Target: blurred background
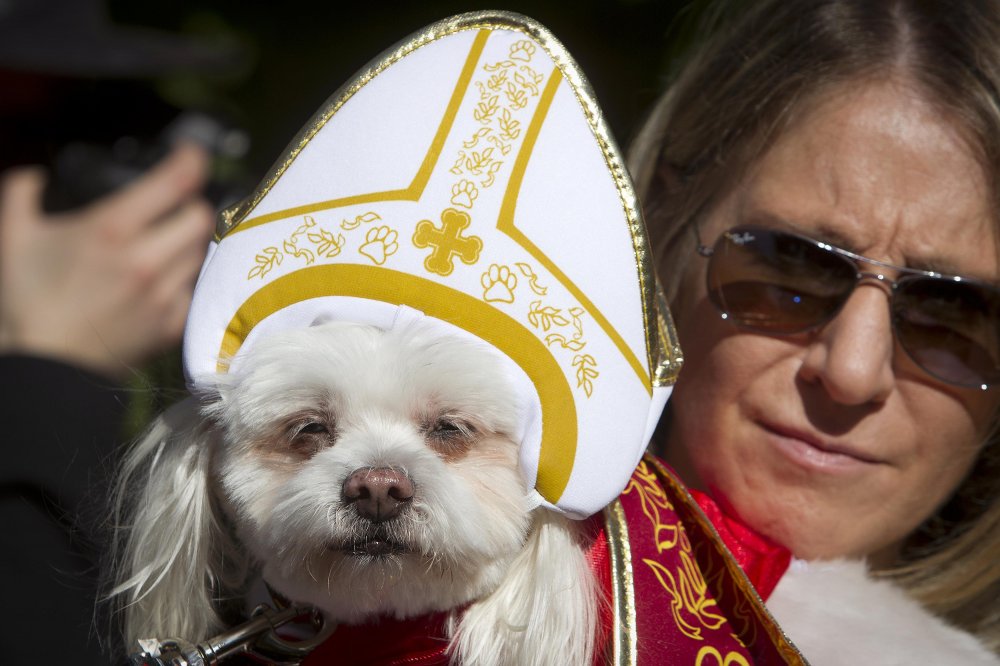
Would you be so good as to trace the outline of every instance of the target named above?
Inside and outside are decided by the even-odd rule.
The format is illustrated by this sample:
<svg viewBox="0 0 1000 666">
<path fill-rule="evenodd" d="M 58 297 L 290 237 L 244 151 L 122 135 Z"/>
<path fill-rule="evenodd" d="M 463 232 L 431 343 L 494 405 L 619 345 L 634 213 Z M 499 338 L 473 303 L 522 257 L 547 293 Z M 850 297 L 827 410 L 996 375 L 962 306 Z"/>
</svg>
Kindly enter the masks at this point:
<svg viewBox="0 0 1000 666">
<path fill-rule="evenodd" d="M 479 9 L 504 9 L 529 15 L 550 29 L 578 61 L 594 87 L 620 143 L 624 144 L 638 119 L 660 89 L 675 50 L 667 45 L 685 32 L 679 26 L 692 12 L 682 0 L 546 0 L 481 3 L 453 1 L 332 3 L 301 0 L 262 3 L 231 0 L 128 1 L 114 0 L 108 5 L 115 22 L 154 26 L 172 31 L 236 42 L 248 48 L 247 68 L 216 79 L 188 77 L 158 82 L 157 92 L 176 105 L 214 104 L 234 114 L 252 135 L 251 169 L 265 169 L 306 120 L 339 85 L 384 49 L 431 22 L 458 13 Z"/>
<path fill-rule="evenodd" d="M 193 111 L 211 119 L 221 147 L 214 164 L 212 201 L 222 207 L 248 194 L 304 123 L 341 84 L 382 51 L 425 25 L 454 14 L 488 7 L 527 14 L 549 28 L 575 58 L 590 81 L 615 136 L 623 149 L 692 39 L 706 2 L 679 0 L 511 0 L 486 6 L 459 1 L 333 3 L 299 0 L 266 3 L 231 0 L 0 0 L 0 170 L 18 164 L 45 164 L 64 185 L 108 190 L 115 184 L 91 182 L 106 173 L 122 181 L 143 170 L 165 152 L 166 136 L 180 116 L 190 119 Z M 154 413 L 181 395 L 183 385 L 177 352 L 155 362 L 133 381 L 129 429 L 131 435 Z M 80 205 L 89 194 L 53 190 L 48 200 L 53 210 Z"/>
</svg>

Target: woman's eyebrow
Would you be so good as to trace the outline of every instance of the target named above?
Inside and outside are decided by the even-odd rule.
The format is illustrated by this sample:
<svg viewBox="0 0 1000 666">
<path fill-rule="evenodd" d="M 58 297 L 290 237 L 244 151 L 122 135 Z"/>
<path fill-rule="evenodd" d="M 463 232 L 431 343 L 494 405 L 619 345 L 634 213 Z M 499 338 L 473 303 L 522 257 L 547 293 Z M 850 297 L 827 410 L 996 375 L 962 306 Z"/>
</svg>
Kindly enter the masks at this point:
<svg viewBox="0 0 1000 666">
<path fill-rule="evenodd" d="M 783 230 L 832 245 L 856 254 L 860 254 L 855 243 L 834 228 L 820 220 L 806 220 L 796 221 L 769 211 L 758 210 L 747 216 L 743 222 Z"/>
<path fill-rule="evenodd" d="M 861 256 L 867 256 L 858 247 L 856 243 L 845 236 L 841 231 L 822 221 L 803 221 L 799 223 L 768 211 L 756 211 L 746 218 L 745 222 L 785 230 L 820 241 Z M 970 277 L 991 284 L 1000 285 L 1000 279 L 971 274 L 949 259 L 941 257 L 906 257 L 902 267 L 945 275 Z"/>
</svg>

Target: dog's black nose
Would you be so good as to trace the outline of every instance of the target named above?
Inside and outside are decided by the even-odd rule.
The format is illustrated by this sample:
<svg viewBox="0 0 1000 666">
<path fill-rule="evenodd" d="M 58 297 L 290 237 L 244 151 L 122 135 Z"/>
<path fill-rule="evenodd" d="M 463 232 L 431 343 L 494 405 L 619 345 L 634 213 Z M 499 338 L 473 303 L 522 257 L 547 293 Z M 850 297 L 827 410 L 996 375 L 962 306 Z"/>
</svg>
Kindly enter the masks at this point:
<svg viewBox="0 0 1000 666">
<path fill-rule="evenodd" d="M 353 504 L 359 515 L 374 522 L 382 522 L 395 518 L 412 499 L 414 492 L 413 483 L 405 472 L 391 468 L 381 467 L 375 468 L 369 467 L 355 470 L 345 481 L 342 488 L 342 495 L 345 503 Z"/>
</svg>

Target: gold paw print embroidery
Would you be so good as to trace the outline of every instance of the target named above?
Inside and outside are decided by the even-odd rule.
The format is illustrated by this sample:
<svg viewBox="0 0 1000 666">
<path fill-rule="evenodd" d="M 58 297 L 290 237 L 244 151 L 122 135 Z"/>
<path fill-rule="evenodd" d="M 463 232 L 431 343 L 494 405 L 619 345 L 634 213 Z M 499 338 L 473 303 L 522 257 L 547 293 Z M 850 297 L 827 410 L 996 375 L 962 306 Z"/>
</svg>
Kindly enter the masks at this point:
<svg viewBox="0 0 1000 666">
<path fill-rule="evenodd" d="M 517 60 L 526 62 L 530 61 L 535 52 L 536 48 L 534 44 L 527 40 L 520 40 L 512 45 L 510 48 L 510 53 L 509 57 L 513 60 Z"/>
<path fill-rule="evenodd" d="M 498 302 L 513 303 L 515 299 L 513 291 L 517 284 L 517 276 L 505 265 L 491 264 L 488 271 L 481 276 L 481 283 L 484 289 L 484 300 L 488 302 Z"/>
<path fill-rule="evenodd" d="M 473 182 L 464 179 L 452 186 L 452 191 L 451 204 L 469 209 L 472 208 L 474 202 L 478 196 L 479 190 Z"/>
<path fill-rule="evenodd" d="M 382 265 L 386 259 L 397 251 L 398 247 L 397 239 L 398 235 L 396 231 L 386 226 L 370 228 L 366 234 L 366 242 L 360 246 L 358 252 L 369 258 L 377 265 Z"/>
</svg>

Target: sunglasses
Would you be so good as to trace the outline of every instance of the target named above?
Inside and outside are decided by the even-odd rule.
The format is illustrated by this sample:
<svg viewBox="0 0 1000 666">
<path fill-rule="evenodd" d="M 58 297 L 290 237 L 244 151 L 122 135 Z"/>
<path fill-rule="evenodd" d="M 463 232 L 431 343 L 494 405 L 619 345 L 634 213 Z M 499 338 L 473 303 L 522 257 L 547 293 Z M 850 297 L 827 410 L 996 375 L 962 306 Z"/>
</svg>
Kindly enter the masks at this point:
<svg viewBox="0 0 1000 666">
<path fill-rule="evenodd" d="M 746 330 L 776 335 L 790 335 L 818 329 L 834 318 L 863 279 L 886 286 L 889 293 L 892 327 L 900 346 L 921 369 L 937 379 L 955 385 L 985 389 L 1000 379 L 1000 289 L 981 281 L 891 265 L 866 258 L 819 241 L 784 231 L 753 226 L 738 226 L 724 233 L 711 248 L 699 244 L 698 252 L 709 259 L 707 282 L 709 298 L 725 319 Z M 888 269 L 899 278 L 891 281 L 881 270 Z"/>
</svg>

